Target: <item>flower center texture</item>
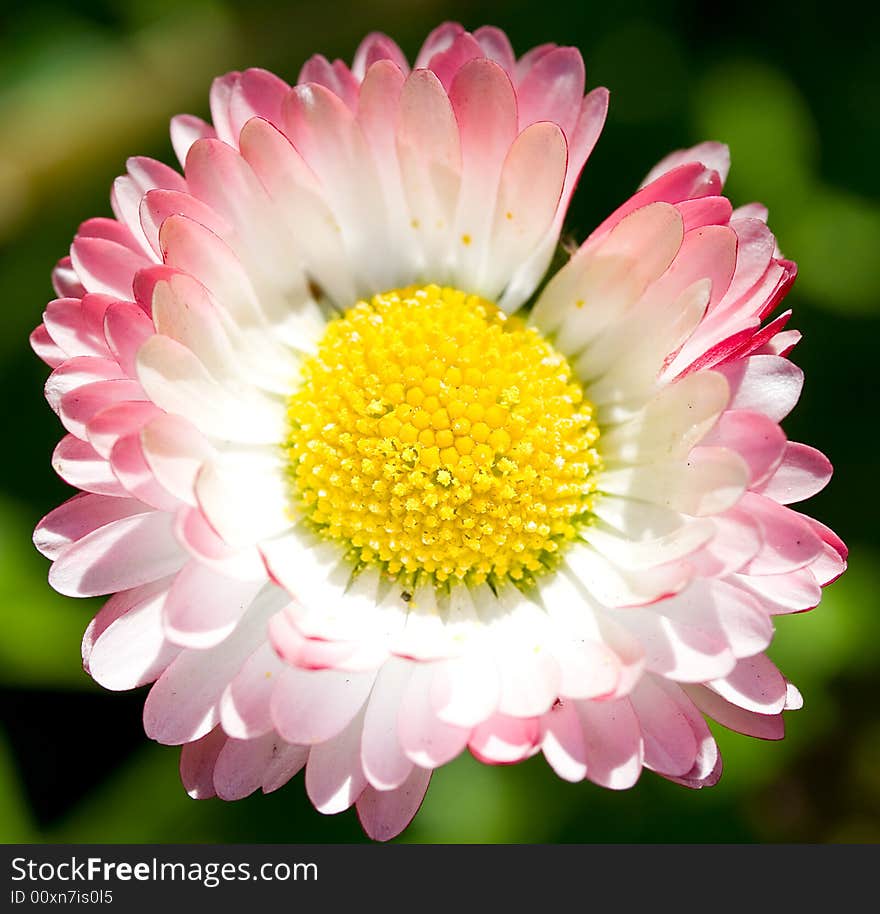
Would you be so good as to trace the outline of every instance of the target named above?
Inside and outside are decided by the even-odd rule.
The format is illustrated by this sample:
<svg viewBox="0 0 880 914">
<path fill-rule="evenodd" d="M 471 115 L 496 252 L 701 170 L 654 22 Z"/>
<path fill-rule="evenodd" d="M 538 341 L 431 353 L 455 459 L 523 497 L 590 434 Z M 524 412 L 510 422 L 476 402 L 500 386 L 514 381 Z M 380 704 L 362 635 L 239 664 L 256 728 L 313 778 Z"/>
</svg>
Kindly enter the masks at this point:
<svg viewBox="0 0 880 914">
<path fill-rule="evenodd" d="M 600 461 L 595 445 L 599 435 L 592 408 L 566 359 L 539 333 L 476 295 L 434 285 L 390 291 L 360 302 L 329 323 L 315 355 L 305 363 L 300 386 L 288 402 L 289 436 L 284 445 L 289 463 L 292 510 L 324 538 L 339 542 L 356 565 L 378 564 L 395 577 L 418 579 L 427 574 L 435 582 L 500 583 L 504 578 L 525 584 L 552 564 L 562 545 L 590 520 Z"/>
</svg>

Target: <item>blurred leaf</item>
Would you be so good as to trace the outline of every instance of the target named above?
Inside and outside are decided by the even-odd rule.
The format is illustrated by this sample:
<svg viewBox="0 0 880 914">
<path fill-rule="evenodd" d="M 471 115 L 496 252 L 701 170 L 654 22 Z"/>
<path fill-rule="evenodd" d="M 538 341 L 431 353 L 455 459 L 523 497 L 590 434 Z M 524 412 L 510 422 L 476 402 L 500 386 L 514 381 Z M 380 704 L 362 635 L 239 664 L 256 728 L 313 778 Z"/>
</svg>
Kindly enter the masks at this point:
<svg viewBox="0 0 880 914">
<path fill-rule="evenodd" d="M 664 120 L 679 102 L 687 83 L 687 70 L 681 45 L 676 35 L 658 24 L 644 21 L 632 21 L 623 24 L 603 36 L 588 60 L 588 72 L 591 83 L 612 87 L 613 115 L 622 121 L 639 123 Z M 644 166 L 645 173 L 652 163 L 646 162 Z"/>
<path fill-rule="evenodd" d="M 477 761 L 466 751 L 458 759 L 434 773 L 428 793 L 416 820 L 400 839 L 408 843 L 435 842 L 497 843 L 502 842 L 532 842 L 546 840 L 556 816 L 548 814 L 546 793 L 543 799 L 540 819 L 534 818 L 534 793 L 524 788 L 530 772 L 525 765 L 516 769 L 487 766 Z"/>
<path fill-rule="evenodd" d="M 880 206 L 851 195 L 818 186 L 810 195 L 806 206 L 799 211 L 799 219 L 786 230 L 786 244 L 801 265 L 798 277 L 798 290 L 810 296 L 812 302 L 835 311 L 850 312 L 880 313 L 880 272 L 877 268 L 877 253 L 880 249 Z"/>
<path fill-rule="evenodd" d="M 83 26 L 67 31 L 65 20 L 44 23 L 33 60 L 22 64 L 33 76 L 0 92 L 0 123 L 7 126 L 0 148 L 0 181 L 15 186 L 16 194 L 11 203 L 0 206 L 0 241 L 33 208 L 64 189 L 73 174 L 80 176 L 97 162 L 118 155 L 120 170 L 126 154 L 165 127 L 171 114 L 203 96 L 205 89 L 235 48 L 237 37 L 222 6 L 208 1 L 180 6 L 146 28 L 112 40 Z"/>
<path fill-rule="evenodd" d="M 703 79 L 695 96 L 695 116 L 698 136 L 730 144 L 733 164 L 728 191 L 740 203 L 758 199 L 769 205 L 775 222 L 780 225 L 790 225 L 807 206 L 818 154 L 818 144 L 815 124 L 797 87 L 783 74 L 763 63 L 743 60 L 725 63 L 708 73 Z"/>
<path fill-rule="evenodd" d="M 179 749 L 148 742 L 121 768 L 114 772 L 69 815 L 46 833 L 45 840 L 53 842 L 140 843 L 161 843 L 170 840 L 187 843 L 211 840 L 214 809 L 213 801 L 195 801 L 186 794 L 180 782 L 178 766 Z"/>
<path fill-rule="evenodd" d="M 880 555 L 877 550 L 862 544 L 851 547 L 848 570 L 842 578 L 825 589 L 818 608 L 805 613 L 775 618 L 777 630 L 770 653 L 786 675 L 797 683 L 808 682 L 803 688 L 807 693 L 813 685 L 818 686 L 839 674 L 875 671 L 880 660 L 880 615 L 877 610 L 877 595 L 880 591 Z M 806 693 L 805 703 L 811 699 Z"/>
<path fill-rule="evenodd" d="M 80 647 L 83 631 L 96 610 L 96 601 L 75 600 L 61 596 L 51 589 L 47 581 L 48 564 L 32 546 L 33 524 L 20 507 L 8 499 L 0 497 L 0 603 L 4 608 L 4 635 L 0 642 L 0 682 L 7 684 L 70 688 L 93 688 L 91 681 L 82 669 Z"/>
</svg>

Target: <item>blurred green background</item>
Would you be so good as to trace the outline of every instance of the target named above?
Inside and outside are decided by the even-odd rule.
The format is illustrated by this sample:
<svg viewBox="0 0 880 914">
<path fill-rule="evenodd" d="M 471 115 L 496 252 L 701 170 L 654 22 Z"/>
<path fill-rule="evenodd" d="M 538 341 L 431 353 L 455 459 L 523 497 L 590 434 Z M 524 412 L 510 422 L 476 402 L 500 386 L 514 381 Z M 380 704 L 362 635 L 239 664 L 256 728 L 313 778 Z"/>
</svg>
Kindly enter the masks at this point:
<svg viewBox="0 0 880 914">
<path fill-rule="evenodd" d="M 180 110 L 206 116 L 210 78 L 228 70 L 261 65 L 294 82 L 302 62 L 313 52 L 350 59 L 363 33 L 377 28 L 394 36 L 412 59 L 426 33 L 443 19 L 504 27 L 519 54 L 543 41 L 577 45 L 586 57 L 589 86 L 609 86 L 613 104 L 606 130 L 585 172 L 568 221 L 572 236 L 581 238 L 634 189 L 651 165 L 669 150 L 710 138 L 731 144 L 734 164 L 728 190 L 735 203 L 764 200 L 784 252 L 800 263 L 800 275 L 788 302 L 805 337 L 793 356 L 808 375 L 802 402 L 785 425 L 788 435 L 823 449 L 837 466 L 834 481 L 806 509 L 834 527 L 851 546 L 851 569 L 813 613 L 780 619 L 771 654 L 805 694 L 805 710 L 788 716 L 787 740 L 770 744 L 719 731 L 726 764 L 719 786 L 694 793 L 646 773 L 635 788 L 622 794 L 559 781 L 540 757 L 511 768 L 485 768 L 466 756 L 437 772 L 422 811 L 401 840 L 481 842 L 873 842 L 880 838 L 880 543 L 877 532 L 877 395 L 875 342 L 880 325 L 880 195 L 875 176 L 880 150 L 880 17 L 862 4 L 651 2 L 441 2 L 437 0 L 310 0 L 298 4 L 261 0 L 35 0 L 0 13 L 0 367 L 7 425 L 0 488 L 0 840 L 7 842 L 326 842 L 364 840 L 353 811 L 328 819 L 310 809 L 300 775 L 281 792 L 234 803 L 190 801 L 177 780 L 178 750 L 151 744 L 140 731 L 142 693 L 103 692 L 81 671 L 80 635 L 98 604 L 58 597 L 46 585 L 47 564 L 29 543 L 34 522 L 71 493 L 53 474 L 48 461 L 61 430 L 40 393 L 46 372 L 26 343 L 50 296 L 50 270 L 85 217 L 110 214 L 107 191 L 129 154 L 148 154 L 172 162 L 166 122 Z"/>
</svg>

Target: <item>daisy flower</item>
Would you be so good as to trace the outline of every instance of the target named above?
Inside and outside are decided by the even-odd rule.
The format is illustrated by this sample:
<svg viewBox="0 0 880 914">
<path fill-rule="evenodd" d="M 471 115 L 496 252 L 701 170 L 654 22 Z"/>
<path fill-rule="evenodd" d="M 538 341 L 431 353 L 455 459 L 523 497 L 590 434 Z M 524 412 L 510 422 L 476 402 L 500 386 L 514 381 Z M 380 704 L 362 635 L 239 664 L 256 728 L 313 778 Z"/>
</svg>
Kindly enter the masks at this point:
<svg viewBox="0 0 880 914">
<path fill-rule="evenodd" d="M 799 399 L 803 375 L 787 356 L 799 338 L 784 313 L 766 322 L 795 279 L 795 265 L 780 254 L 761 205 L 733 209 L 721 191 L 730 160 L 715 142 L 674 153 L 653 169 L 641 189 L 597 228 L 559 271 L 546 281 L 570 196 L 603 126 L 609 93 L 585 88 L 584 63 L 575 48 L 541 45 L 517 59 L 502 31 L 446 23 L 430 34 L 412 66 L 386 35 L 368 35 L 350 66 L 317 55 L 305 64 L 295 87 L 258 68 L 218 78 L 210 92 L 212 125 L 186 114 L 172 119 L 171 136 L 183 173 L 147 158 L 132 158 L 111 192 L 112 217 L 87 220 L 53 274 L 56 293 L 31 341 L 52 369 L 45 393 L 67 432 L 53 455 L 55 471 L 80 492 L 40 521 L 34 542 L 50 560 L 51 585 L 68 596 L 111 595 L 84 635 L 84 668 L 108 690 L 152 685 L 143 712 L 147 736 L 182 748 L 181 777 L 191 796 L 234 799 L 279 788 L 304 767 L 305 789 L 318 811 L 335 814 L 355 804 L 366 833 L 378 840 L 398 835 L 416 813 L 434 770 L 466 749 L 486 764 L 514 763 L 540 753 L 562 778 L 627 789 L 645 768 L 691 788 L 716 783 L 722 762 L 705 718 L 768 740 L 783 736 L 783 711 L 801 706 L 799 693 L 765 655 L 776 615 L 808 610 L 845 567 L 846 547 L 828 528 L 787 506 L 820 491 L 832 474 L 827 458 L 809 446 L 788 441 L 779 424 Z"/>
</svg>

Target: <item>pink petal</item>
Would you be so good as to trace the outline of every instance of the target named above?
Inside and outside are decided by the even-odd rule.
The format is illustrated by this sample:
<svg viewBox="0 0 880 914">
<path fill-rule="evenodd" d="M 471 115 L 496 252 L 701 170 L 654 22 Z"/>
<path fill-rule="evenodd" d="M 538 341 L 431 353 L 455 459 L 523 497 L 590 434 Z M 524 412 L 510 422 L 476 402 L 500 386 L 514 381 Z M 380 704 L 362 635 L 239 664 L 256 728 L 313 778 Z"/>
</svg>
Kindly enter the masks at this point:
<svg viewBox="0 0 880 914">
<path fill-rule="evenodd" d="M 278 594 L 269 592 L 255 602 L 247 616 L 225 640 L 212 648 L 182 651 L 154 685 L 147 697 L 144 708 L 144 729 L 148 736 L 163 744 L 175 745 L 199 739 L 219 722 L 219 702 L 226 687 L 251 654 L 265 639 L 265 624 L 279 607 Z"/>
<path fill-rule="evenodd" d="M 234 136 L 239 137 L 243 127 L 252 117 L 261 117 L 278 127 L 281 123 L 281 111 L 284 98 L 290 90 L 288 83 L 268 71 L 258 68 L 249 68 L 243 72 L 233 88 L 229 102 L 230 128 Z"/>
<path fill-rule="evenodd" d="M 257 593 L 264 585 L 263 581 L 235 581 L 195 561 L 188 561 L 177 574 L 164 605 L 163 619 L 167 636 L 171 641 L 185 647 L 201 649 L 212 647 L 227 637 L 250 606 Z"/>
<path fill-rule="evenodd" d="M 716 624 L 705 625 L 662 615 L 652 609 L 629 609 L 619 621 L 638 638 L 645 652 L 647 670 L 677 681 L 699 682 L 712 677 L 725 675 L 734 668 L 736 660 L 723 634 Z"/>
<path fill-rule="evenodd" d="M 753 737 L 770 740 L 778 740 L 784 738 L 784 724 L 782 714 L 765 714 L 747 710 L 732 704 L 710 689 L 697 685 L 684 687 L 700 710 L 728 729 Z"/>
<path fill-rule="evenodd" d="M 639 720 L 644 744 L 644 765 L 652 770 L 675 776 L 684 776 L 692 769 L 696 760 L 698 746 L 695 734 L 688 718 L 681 709 L 681 702 L 675 701 L 668 691 L 661 687 L 655 677 L 645 676 L 631 695 L 632 706 Z"/>
<path fill-rule="evenodd" d="M 734 671 L 722 679 L 716 679 L 706 684 L 728 702 L 748 711 L 766 715 L 777 714 L 784 709 L 787 692 L 786 681 L 772 662 L 763 653 L 752 657 L 739 660 Z"/>
<path fill-rule="evenodd" d="M 567 147 L 562 131 L 555 125 L 543 122 L 532 125 L 519 134 L 507 153 L 502 170 L 491 237 L 492 253 L 492 267 L 487 287 L 501 288 L 525 258 L 529 256 L 550 228 L 555 216 L 566 173 Z"/>
<path fill-rule="evenodd" d="M 71 248 L 71 259 L 77 274 L 87 291 L 104 293 L 127 301 L 133 299 L 132 286 L 133 277 L 138 270 L 151 264 L 147 258 L 118 243 L 100 238 L 77 236 Z"/>
<path fill-rule="evenodd" d="M 211 118 L 217 135 L 219 139 L 234 146 L 237 140 L 237 135 L 233 131 L 230 121 L 230 102 L 233 91 L 241 76 L 239 72 L 233 71 L 214 79 L 211 86 L 209 96 Z"/>
<path fill-rule="evenodd" d="M 485 59 L 477 59 L 465 64 L 455 75 L 449 94 L 460 132 L 462 157 L 462 182 L 456 219 L 455 238 L 470 238 L 470 243 L 461 245 L 460 258 L 465 275 L 473 275 L 477 269 L 491 225 L 493 207 L 487 211 L 487 203 L 494 201 L 504 160 L 516 136 L 516 97 L 508 76 L 496 63 Z"/>
<path fill-rule="evenodd" d="M 573 639 L 556 646 L 554 651 L 560 670 L 559 696 L 576 699 L 587 699 L 613 696 L 621 681 L 621 664 L 616 654 L 606 645 L 598 642 L 582 639 Z"/>
<path fill-rule="evenodd" d="M 674 204 L 687 200 L 701 197 L 718 195 L 722 185 L 716 172 L 706 169 L 701 163 L 687 163 L 673 169 L 641 189 L 611 215 L 593 232 L 588 240 L 593 241 L 605 235 L 628 214 L 650 203 L 660 201 Z"/>
<path fill-rule="evenodd" d="M 61 297 L 82 298 L 86 292 L 74 269 L 70 256 L 60 259 L 54 268 L 52 274 L 52 284 L 56 294 Z"/>
<path fill-rule="evenodd" d="M 693 767 L 680 778 L 661 772 L 668 779 L 681 785 L 696 789 L 716 783 L 721 773 L 721 759 L 716 742 L 705 720 L 688 696 L 678 685 L 656 677 L 653 684 L 663 690 L 676 705 L 692 729 L 696 742 L 697 749 Z"/>
<path fill-rule="evenodd" d="M 476 655 L 471 651 L 458 658 L 438 664 L 431 686 L 431 704 L 439 720 L 454 726 L 468 728 L 480 723 L 491 715 L 496 710 L 500 694 L 500 682 L 497 667 L 490 655 Z"/>
<path fill-rule="evenodd" d="M 426 38 L 415 60 L 414 69 L 419 69 L 427 67 L 432 57 L 450 46 L 454 40 L 465 32 L 462 25 L 452 22 L 444 22 L 433 30 Z"/>
<path fill-rule="evenodd" d="M 322 54 L 315 54 L 307 61 L 300 71 L 297 81 L 297 85 L 310 84 L 319 85 L 333 93 L 351 109 L 356 109 L 359 91 L 358 81 L 344 63 L 338 60 L 331 63 Z"/>
<path fill-rule="evenodd" d="M 519 130 L 542 119 L 560 125 L 567 138 L 572 135 L 580 111 L 585 85 L 585 72 L 583 60 L 579 51 L 571 47 L 559 47 L 542 56 L 529 71 L 518 86 L 517 97 L 519 108 Z"/>
<path fill-rule="evenodd" d="M 227 742 L 226 736 L 219 728 L 215 728 L 198 740 L 185 744 L 182 749 L 180 760 L 180 777 L 187 792 L 193 799 L 208 799 L 216 796 L 214 785 L 214 772 L 217 759 Z"/>
<path fill-rule="evenodd" d="M 488 764 L 501 764 L 518 762 L 531 755 L 540 741 L 540 728 L 538 719 L 514 718 L 498 713 L 478 724 L 473 731 L 468 744 L 471 751 L 477 759 Z"/>
<path fill-rule="evenodd" d="M 324 743 L 343 731 L 358 713 L 370 693 L 376 672 L 348 673 L 320 670 L 303 670 L 287 667 L 277 678 L 272 694 L 270 705 L 272 718 L 278 732 L 288 742 L 307 745 Z"/>
<path fill-rule="evenodd" d="M 177 498 L 193 506 L 197 504 L 195 493 L 195 483 L 199 470 L 205 461 L 215 453 L 213 448 L 195 426 L 180 416 L 161 414 L 145 425 L 141 434 L 141 442 L 145 459 L 159 483 Z"/>
<path fill-rule="evenodd" d="M 823 542 L 798 513 L 790 510 L 766 497 L 749 492 L 743 497 L 741 505 L 744 510 L 748 511 L 759 526 L 762 536 L 762 545 L 757 555 L 750 561 L 745 570 L 751 574 L 781 574 L 801 568 L 815 560 L 823 551 Z"/>
<path fill-rule="evenodd" d="M 116 594 L 107 601 L 86 631 L 83 642 L 83 663 L 88 672 L 102 687 L 112 690 L 128 690 L 155 681 L 178 655 L 180 649 L 166 641 L 161 622 L 161 612 L 170 581 L 166 578 L 159 581 Z"/>
<path fill-rule="evenodd" d="M 181 166 L 185 165 L 186 159 L 189 149 L 196 140 L 206 137 L 216 137 L 216 132 L 213 127 L 201 119 L 190 115 L 183 114 L 172 117 L 170 128 L 171 140 L 173 147 Z"/>
<path fill-rule="evenodd" d="M 702 143 L 690 148 L 676 151 L 668 155 L 657 164 L 649 173 L 643 182 L 642 186 L 649 184 L 675 168 L 685 164 L 697 162 L 717 173 L 722 183 L 726 180 L 730 167 L 730 153 L 728 147 L 721 143 L 711 141 Z"/>
<path fill-rule="evenodd" d="M 182 565 L 185 557 L 172 534 L 172 516 L 154 511 L 149 513 L 122 518 L 92 532 L 62 550 L 49 571 L 49 583 L 61 593 L 70 596 L 91 596 L 125 590 L 156 580 L 178 570 Z"/>
<path fill-rule="evenodd" d="M 440 720 L 432 706 L 432 687 L 436 673 L 435 664 L 417 664 L 401 698 L 397 724 L 397 736 L 404 751 L 410 760 L 421 767 L 432 769 L 442 766 L 460 753 L 466 747 L 470 733 L 469 728 L 455 726 Z"/>
<path fill-rule="evenodd" d="M 47 514 L 37 525 L 33 537 L 35 546 L 45 557 L 54 560 L 65 546 L 112 522 L 132 515 L 145 513 L 149 510 L 145 505 L 130 498 L 108 497 L 100 494 L 82 493 L 71 498 Z"/>
<path fill-rule="evenodd" d="M 491 26 L 484 26 L 474 31 L 473 36 L 479 44 L 485 56 L 502 66 L 513 81 L 515 75 L 516 59 L 508 37 L 501 29 Z"/>
<path fill-rule="evenodd" d="M 388 60 L 395 64 L 404 74 L 409 72 L 409 65 L 404 54 L 393 40 L 384 34 L 376 32 L 370 32 L 361 42 L 353 58 L 352 72 L 356 79 L 363 81 L 373 64 L 381 60 Z"/>
<path fill-rule="evenodd" d="M 134 434 L 119 439 L 113 447 L 110 456 L 110 465 L 117 479 L 132 496 L 160 511 L 173 511 L 178 507 L 179 501 L 157 482 L 144 458 L 139 435 Z"/>
<path fill-rule="evenodd" d="M 379 672 L 367 703 L 363 729 L 361 755 L 363 768 L 370 784 L 381 792 L 397 788 L 407 780 L 414 765 L 403 751 L 398 735 L 398 716 L 402 695 L 412 674 L 413 664 L 395 658 L 387 662 Z"/>
<path fill-rule="evenodd" d="M 643 746 L 639 722 L 628 699 L 604 702 L 592 701 L 575 702 L 582 723 L 584 736 L 584 752 L 587 769 L 586 777 L 595 783 L 613 789 L 627 789 L 636 782 L 642 770 Z"/>
<path fill-rule="evenodd" d="M 708 445 L 716 445 L 733 449 L 743 457 L 749 467 L 752 486 L 759 484 L 769 477 L 782 461 L 786 448 L 786 438 L 778 423 L 760 413 L 743 410 L 727 410 L 719 419 L 718 423 L 709 433 L 702 443 Z"/>
<path fill-rule="evenodd" d="M 275 756 L 271 759 L 264 772 L 262 784 L 262 791 L 266 794 L 273 792 L 283 786 L 304 767 L 311 752 L 310 748 L 290 745 L 285 744 Z"/>
<path fill-rule="evenodd" d="M 348 725 L 344 730 L 331 739 L 312 746 L 306 768 L 305 785 L 310 800 L 318 811 L 325 814 L 335 814 L 349 808 L 363 792 L 367 784 L 361 763 L 360 749 L 363 720 L 363 709 Z"/>
<path fill-rule="evenodd" d="M 204 202 L 187 193 L 167 190 L 151 190 L 142 199 L 139 211 L 140 222 L 144 233 L 152 247 L 161 255 L 160 233 L 165 220 L 173 216 L 183 216 L 204 226 L 220 238 L 229 239 L 233 233 L 232 228 L 224 218 Z"/>
<path fill-rule="evenodd" d="M 134 237 L 128 227 L 115 219 L 102 217 L 88 219 L 79 226 L 77 237 L 85 239 L 102 239 L 124 247 L 138 255 L 143 255 L 142 247 Z"/>
<path fill-rule="evenodd" d="M 274 730 L 270 712 L 270 701 L 277 677 L 284 668 L 269 642 L 257 647 L 225 689 L 220 702 L 220 718 L 224 731 L 232 737 L 243 740 L 256 738 Z"/>
<path fill-rule="evenodd" d="M 52 301 L 47 305 L 44 315 L 45 329 L 53 340 L 64 352 L 68 357 L 85 356 L 92 356 L 106 359 L 111 355 L 102 336 L 94 332 L 85 320 L 80 299 L 65 298 Z"/>
<path fill-rule="evenodd" d="M 782 614 L 803 611 L 815 607 L 821 599 L 821 589 L 809 567 L 784 574 L 764 575 L 737 575 L 736 584 L 754 594 L 760 599 L 767 612 L 774 614 Z"/>
<path fill-rule="evenodd" d="M 431 777 L 431 771 L 414 767 L 407 780 L 394 791 L 380 791 L 368 786 L 357 800 L 357 808 L 358 816 L 365 831 L 373 839 L 379 841 L 387 841 L 399 835 L 413 819 L 422 803 Z"/>
<path fill-rule="evenodd" d="M 59 410 L 62 398 L 76 389 L 95 382 L 123 378 L 123 373 L 113 359 L 82 356 L 68 359 L 50 375 L 45 386 L 45 395 L 49 404 L 56 412 Z"/>
<path fill-rule="evenodd" d="M 117 497 L 121 499 L 127 498 L 130 494 L 122 485 L 113 472 L 109 462 L 98 454 L 91 445 L 71 435 L 67 435 L 57 445 L 52 457 L 52 466 L 61 478 L 70 484 L 82 490 L 100 495 Z"/>
<path fill-rule="evenodd" d="M 65 395 L 60 402 L 59 415 L 66 429 L 84 441 L 88 435 L 88 424 L 102 411 L 114 406 L 148 400 L 140 384 L 136 381 L 125 379 L 114 379 L 83 384 Z"/>
<path fill-rule="evenodd" d="M 66 360 L 66 354 L 52 340 L 45 326 L 41 324 L 31 333 L 29 340 L 31 347 L 36 355 L 51 368 L 57 368 Z"/>
<path fill-rule="evenodd" d="M 585 745 L 583 728 L 575 703 L 570 701 L 561 700 L 542 716 L 542 738 L 541 747 L 546 759 L 559 777 L 571 782 L 578 782 L 584 779 L 587 770 Z"/>
<path fill-rule="evenodd" d="M 469 62 L 475 59 L 483 59 L 483 52 L 478 42 L 469 33 L 462 33 L 455 37 L 449 46 L 433 55 L 428 64 L 429 69 L 434 73 L 448 92 L 458 72 Z"/>
<path fill-rule="evenodd" d="M 782 504 L 788 504 L 804 500 L 821 491 L 827 484 L 833 472 L 832 464 L 820 451 L 803 444 L 788 442 L 781 463 L 774 473 L 759 490 L 761 494 Z"/>
<path fill-rule="evenodd" d="M 232 801 L 246 797 L 264 785 L 270 776 L 273 790 L 296 774 L 306 763 L 309 751 L 307 747 L 293 746 L 285 743 L 274 733 L 269 733 L 264 736 L 251 740 L 230 739 L 218 756 L 214 771 L 214 786 L 220 799 Z"/>
<path fill-rule="evenodd" d="M 778 423 L 790 412 L 799 398 L 803 383 L 803 371 L 786 359 L 770 355 L 754 355 L 740 361 L 722 366 L 719 370 L 726 376 L 731 388 L 730 409 L 749 410 L 762 413 Z"/>
<path fill-rule="evenodd" d="M 86 424 L 86 432 L 89 442 L 102 457 L 109 458 L 114 446 L 120 438 L 138 433 L 149 422 L 163 415 L 160 409 L 150 402 L 144 400 L 123 402 L 106 407 L 95 414 Z"/>
<path fill-rule="evenodd" d="M 686 232 L 707 225 L 728 225 L 731 215 L 732 207 L 728 199 L 722 196 L 710 196 L 678 203 L 677 207 L 682 217 Z"/>
</svg>

